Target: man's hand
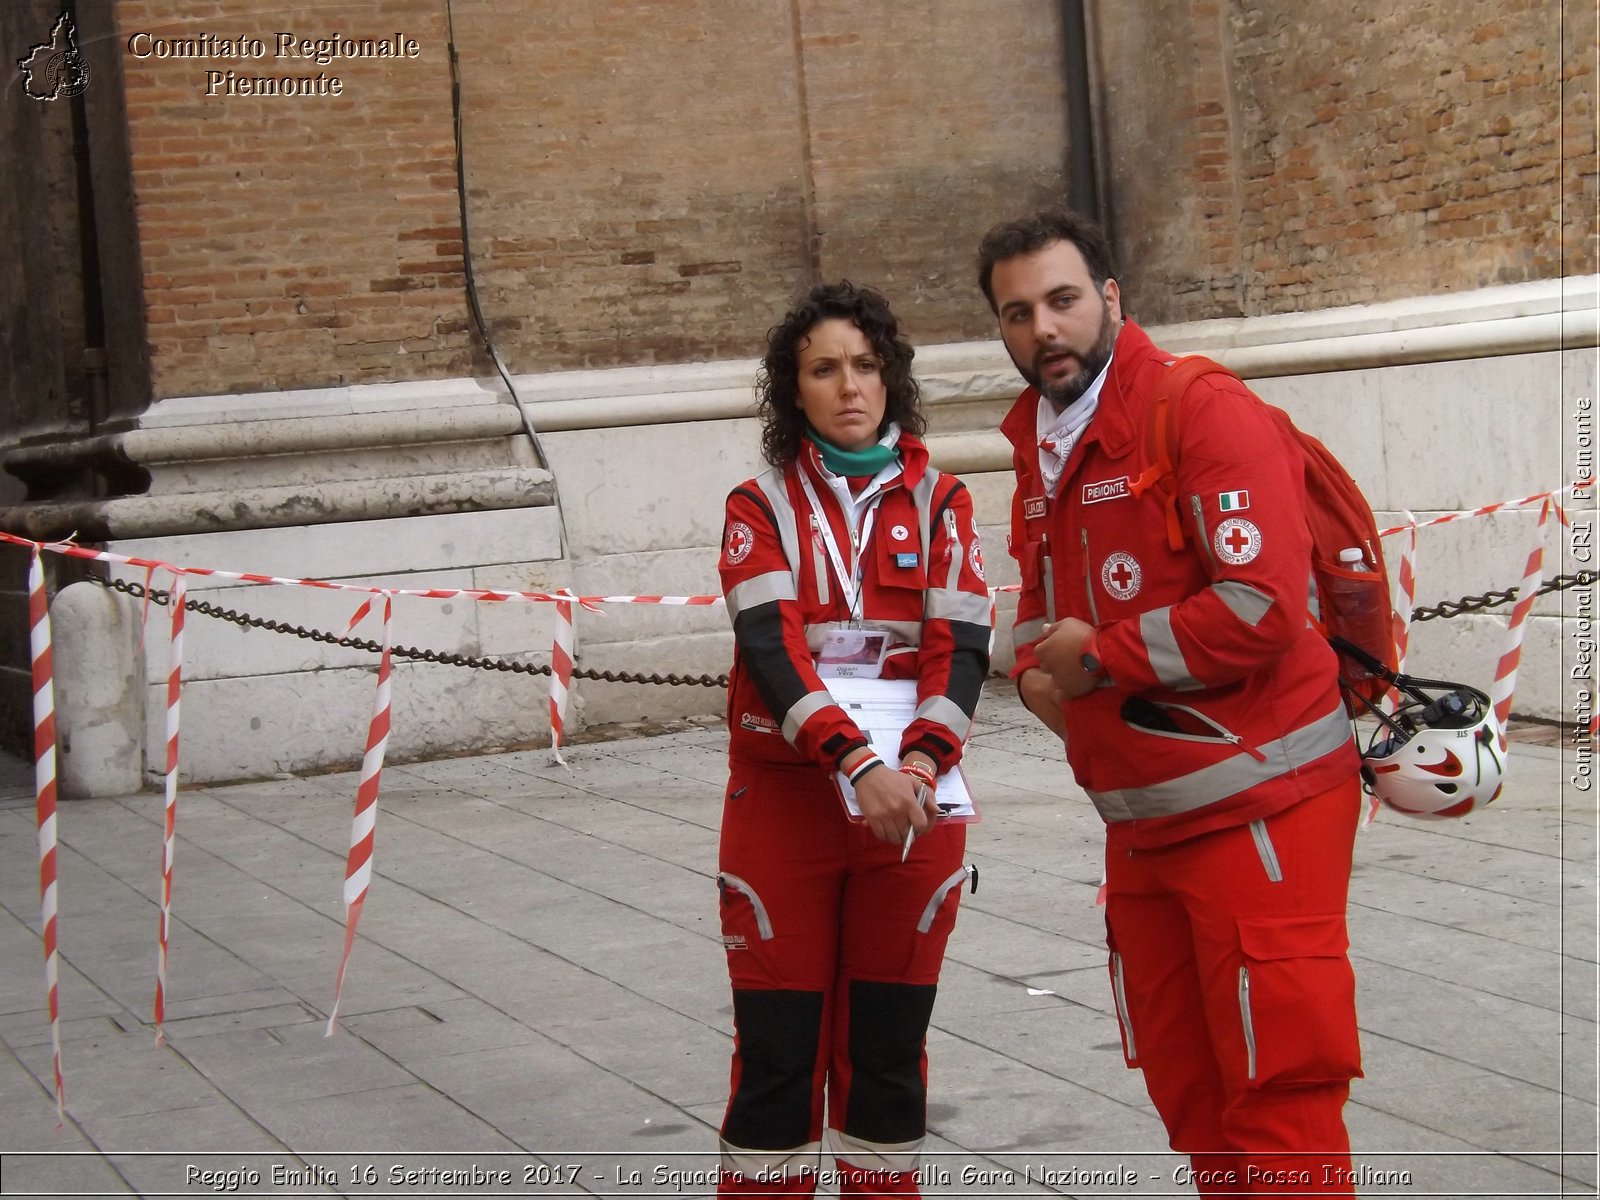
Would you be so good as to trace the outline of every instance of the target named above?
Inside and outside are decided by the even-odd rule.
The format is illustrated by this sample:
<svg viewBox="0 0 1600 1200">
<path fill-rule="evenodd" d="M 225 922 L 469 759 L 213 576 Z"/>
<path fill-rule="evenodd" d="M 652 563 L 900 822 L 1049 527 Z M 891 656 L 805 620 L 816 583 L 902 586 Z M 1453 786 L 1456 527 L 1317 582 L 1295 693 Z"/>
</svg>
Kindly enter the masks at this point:
<svg viewBox="0 0 1600 1200">
<path fill-rule="evenodd" d="M 1042 667 L 1049 675 L 1064 699 L 1071 700 L 1087 694 L 1099 685 L 1101 678 L 1086 671 L 1080 661 L 1084 646 L 1095 628 L 1082 620 L 1068 617 L 1046 627 L 1046 635 L 1036 646 L 1036 652 Z"/>
<path fill-rule="evenodd" d="M 1065 699 L 1048 673 L 1036 666 L 1025 669 L 1017 678 L 1019 696 L 1025 706 L 1060 739 L 1066 740 L 1063 707 Z"/>
</svg>

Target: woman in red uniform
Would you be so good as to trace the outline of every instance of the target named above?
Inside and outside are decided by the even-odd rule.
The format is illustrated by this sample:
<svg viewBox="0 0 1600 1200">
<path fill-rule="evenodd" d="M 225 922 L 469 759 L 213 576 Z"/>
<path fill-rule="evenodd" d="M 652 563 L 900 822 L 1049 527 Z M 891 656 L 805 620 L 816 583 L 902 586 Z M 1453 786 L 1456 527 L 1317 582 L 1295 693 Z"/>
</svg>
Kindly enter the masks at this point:
<svg viewBox="0 0 1600 1200">
<path fill-rule="evenodd" d="M 988 664 L 990 609 L 970 497 L 959 480 L 929 468 L 911 349 L 881 294 L 844 283 L 818 286 L 770 334 L 758 386 L 767 472 L 735 488 L 728 497 L 720 573 L 737 642 L 729 695 L 730 767 L 719 856 L 721 924 L 732 984 L 736 1033 L 730 1100 L 721 1134 L 721 1196 L 813 1194 L 824 1131 L 835 1159 L 841 1196 L 919 1196 L 915 1174 L 926 1129 L 926 1035 L 943 954 L 966 876 L 964 825 L 938 819 L 935 780 L 959 761 Z M 826 688 L 833 673 L 916 680 L 916 711 L 897 746 L 873 746 Z M 838 771 L 854 786 L 863 820 L 851 822 L 833 782 Z"/>
</svg>

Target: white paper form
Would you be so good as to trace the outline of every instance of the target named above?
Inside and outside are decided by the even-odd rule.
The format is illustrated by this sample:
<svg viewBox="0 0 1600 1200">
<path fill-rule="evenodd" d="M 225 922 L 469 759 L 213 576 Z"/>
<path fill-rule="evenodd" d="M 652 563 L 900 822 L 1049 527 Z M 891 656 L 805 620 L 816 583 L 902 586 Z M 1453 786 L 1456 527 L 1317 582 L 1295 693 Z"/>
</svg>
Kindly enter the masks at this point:
<svg viewBox="0 0 1600 1200">
<path fill-rule="evenodd" d="M 892 770 L 898 761 L 898 749 L 905 730 L 914 718 L 917 705 L 916 681 L 908 679 L 888 680 L 877 678 L 833 677 L 824 680 L 830 694 L 858 726 L 874 750 Z M 976 806 L 958 767 L 937 776 L 936 800 L 943 819 L 971 822 L 979 819 Z M 851 819 L 862 819 L 862 814 L 853 788 L 844 773 L 836 773 L 835 779 Z"/>
</svg>

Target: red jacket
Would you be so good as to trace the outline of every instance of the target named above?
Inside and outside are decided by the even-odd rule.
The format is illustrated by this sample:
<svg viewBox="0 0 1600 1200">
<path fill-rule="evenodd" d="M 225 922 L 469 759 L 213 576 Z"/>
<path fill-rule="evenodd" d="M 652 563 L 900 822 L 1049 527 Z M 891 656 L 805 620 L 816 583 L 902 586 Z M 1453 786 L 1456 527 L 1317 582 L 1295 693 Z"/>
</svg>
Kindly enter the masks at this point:
<svg viewBox="0 0 1600 1200">
<path fill-rule="evenodd" d="M 1308 621 L 1310 546 L 1298 452 L 1288 446 L 1259 401 L 1240 383 L 1215 374 L 1197 380 L 1182 399 L 1176 488 L 1191 539 L 1181 552 L 1170 549 L 1160 500 L 1153 489 L 1136 498 L 1129 485 L 1148 466 L 1150 409 L 1159 375 L 1173 361 L 1130 321 L 1119 335 L 1095 414 L 1068 461 L 1055 499 L 1046 497 L 1037 457 L 1037 392 L 1027 388 L 1002 423 L 1018 472 L 1009 546 L 1023 577 L 1014 636 L 1018 672 L 1038 664 L 1035 648 L 1046 622 L 1071 615 L 1097 627 L 1098 652 L 1110 682 L 1065 706 L 1068 762 L 1107 822 L 1133 822 L 1139 844 L 1158 845 L 1252 821 L 1335 786 L 1359 769 L 1351 728 L 1338 688 L 1336 655 Z"/>
<path fill-rule="evenodd" d="M 848 570 L 851 530 L 836 498 L 824 481 L 815 449 L 807 442 L 798 462 L 774 469 L 733 489 L 728 498 L 719 569 L 736 641 L 728 704 L 731 759 L 763 764 L 815 765 L 832 770 L 847 753 L 867 743 L 857 725 L 833 702 L 812 660 L 828 627 L 841 627 L 851 617 L 820 537 L 811 529 L 812 508 L 798 476 L 805 469 Z M 990 604 L 969 494 L 960 480 L 929 468 L 927 450 L 917 438 L 902 434 L 899 446 L 904 468 L 878 498 L 862 568 L 861 623 L 892 631 L 882 678 L 916 678 L 919 707 L 898 751 L 923 750 L 945 771 L 959 761 L 988 665 Z"/>
</svg>

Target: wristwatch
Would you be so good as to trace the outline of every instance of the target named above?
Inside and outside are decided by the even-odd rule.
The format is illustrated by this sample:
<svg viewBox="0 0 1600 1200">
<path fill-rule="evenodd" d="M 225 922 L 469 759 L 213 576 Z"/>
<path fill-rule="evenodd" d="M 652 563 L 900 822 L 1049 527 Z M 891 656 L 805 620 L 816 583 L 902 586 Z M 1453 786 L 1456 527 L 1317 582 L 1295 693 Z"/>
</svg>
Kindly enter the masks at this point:
<svg viewBox="0 0 1600 1200">
<path fill-rule="evenodd" d="M 1087 674 L 1098 679 L 1104 677 L 1105 671 L 1103 664 L 1098 654 L 1098 630 L 1093 630 L 1082 645 L 1080 656 L 1080 665 Z"/>
</svg>

